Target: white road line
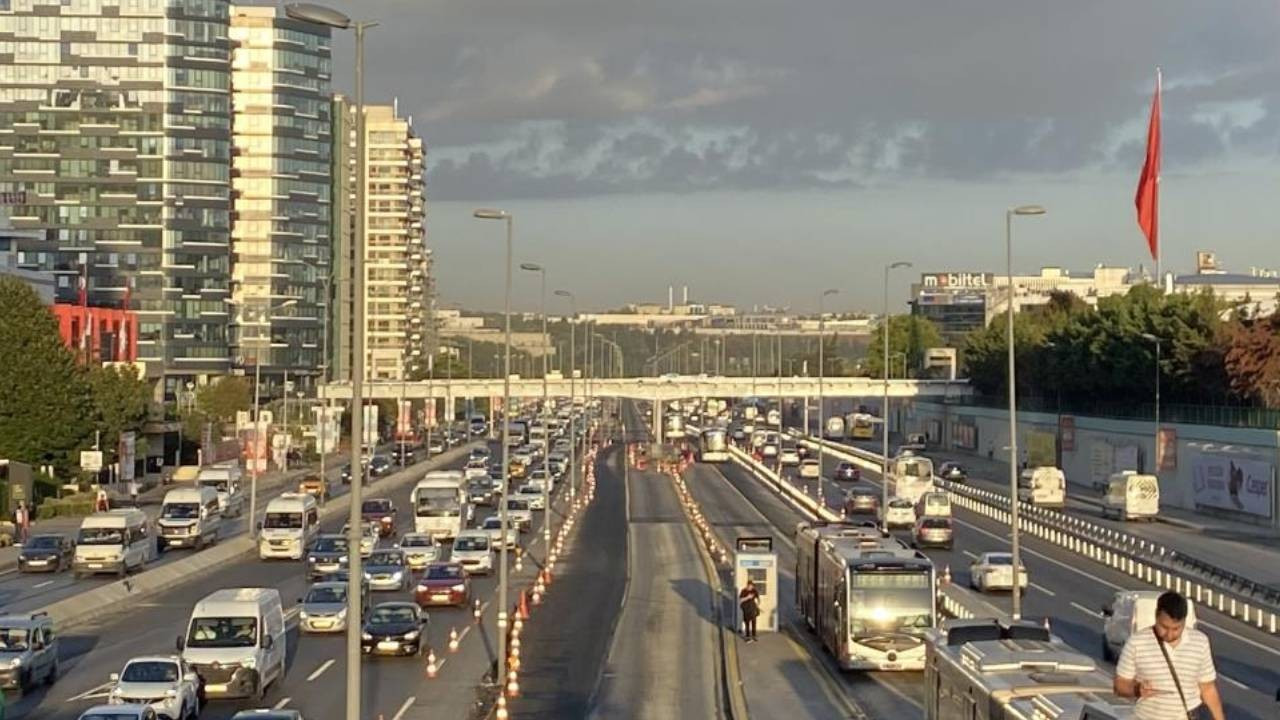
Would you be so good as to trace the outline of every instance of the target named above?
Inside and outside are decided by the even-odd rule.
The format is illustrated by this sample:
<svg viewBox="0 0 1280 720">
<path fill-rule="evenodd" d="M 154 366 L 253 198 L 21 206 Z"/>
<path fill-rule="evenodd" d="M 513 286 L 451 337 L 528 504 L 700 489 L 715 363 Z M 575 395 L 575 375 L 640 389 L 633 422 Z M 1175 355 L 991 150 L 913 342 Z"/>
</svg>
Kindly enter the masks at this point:
<svg viewBox="0 0 1280 720">
<path fill-rule="evenodd" d="M 274 710 L 278 710 L 286 706 L 290 702 L 291 698 L 289 697 L 284 697 L 279 701 L 271 708 Z"/>
<path fill-rule="evenodd" d="M 1229 676 L 1219 672 L 1219 676 L 1244 691 L 1255 691 L 1255 689 L 1251 688 L 1247 685 Z"/>
<path fill-rule="evenodd" d="M 329 659 L 321 665 L 305 679 L 309 682 L 313 681 L 322 674 L 335 663 L 335 659 Z"/>
<path fill-rule="evenodd" d="M 468 624 L 463 629 L 458 635 L 458 643 L 461 644 L 464 639 L 471 629 L 472 625 Z M 483 615 L 483 609 L 482 612 Z"/>
<path fill-rule="evenodd" d="M 392 718 L 392 720 L 402 720 L 405 714 L 412 705 L 416 701 L 416 697 L 410 695 L 405 701 L 396 714 Z"/>
<path fill-rule="evenodd" d="M 15 568 L 11 568 L 11 569 L 0 571 L 0 576 L 3 576 L 16 573 L 19 571 Z"/>
<path fill-rule="evenodd" d="M 437 664 L 437 673 L 443 670 L 443 668 L 448 661 L 448 657 L 443 657 Z"/>
<path fill-rule="evenodd" d="M 32 589 L 38 589 L 53 584 L 54 580 L 47 580 L 34 585 Z"/>
<path fill-rule="evenodd" d="M 105 696 L 113 684 L 108 682 L 92 688 L 72 697 L 68 698 L 65 702 L 74 702 L 94 697 Z"/>
<path fill-rule="evenodd" d="M 1052 597 L 1056 597 L 1056 593 L 1036 583 L 1033 582 L 1029 584 L 1032 588 L 1044 593 Z"/>
<path fill-rule="evenodd" d="M 977 554 L 967 550 L 964 550 L 963 553 L 970 558 L 974 560 L 979 559 Z"/>
<path fill-rule="evenodd" d="M 1076 609 L 1096 619 L 1102 619 L 1102 614 L 1096 611 L 1086 607 L 1076 602 L 1073 601 L 1069 604 Z"/>
<path fill-rule="evenodd" d="M 1280 651 L 1273 647 L 1268 646 L 1202 620 L 1197 620 L 1197 627 L 1220 633 L 1227 636 L 1273 655 L 1280 656 Z"/>
</svg>

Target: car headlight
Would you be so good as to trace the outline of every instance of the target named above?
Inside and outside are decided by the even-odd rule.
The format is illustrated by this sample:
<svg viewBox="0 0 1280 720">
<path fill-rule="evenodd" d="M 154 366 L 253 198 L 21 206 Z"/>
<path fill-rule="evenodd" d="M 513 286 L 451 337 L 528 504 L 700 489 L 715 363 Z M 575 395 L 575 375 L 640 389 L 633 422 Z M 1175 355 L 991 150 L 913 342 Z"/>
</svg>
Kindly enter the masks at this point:
<svg viewBox="0 0 1280 720">
<path fill-rule="evenodd" d="M 373 637 L 370 633 L 366 632 L 362 632 L 361 636 L 363 640 L 371 640 L 374 638 Z"/>
<path fill-rule="evenodd" d="M 15 668 L 22 666 L 22 657 L 15 657 L 10 662 L 10 667 Z"/>
<path fill-rule="evenodd" d="M 307 612 L 308 611 L 302 610 L 299 613 L 299 618 L 304 621 L 308 619 L 309 616 Z"/>
<path fill-rule="evenodd" d="M 314 556 L 309 556 L 308 558 L 308 562 L 313 563 L 314 563 L 318 562 L 318 558 Z"/>
<path fill-rule="evenodd" d="M 394 519 L 390 516 L 384 516 L 381 518 L 381 522 L 386 523 L 390 523 Z"/>
<path fill-rule="evenodd" d="M 397 571 L 393 573 L 392 578 L 393 580 L 398 581 L 403 578 L 403 571 Z"/>
<path fill-rule="evenodd" d="M 366 581 L 371 580 L 372 575 L 368 572 L 363 572 L 365 573 L 362 573 L 364 578 Z"/>
<path fill-rule="evenodd" d="M 345 619 L 348 613 L 348 609 L 345 607 L 340 609 L 336 616 L 339 619 Z"/>
<path fill-rule="evenodd" d="M 256 660 L 253 656 L 249 656 L 244 659 L 240 664 L 244 668 L 252 670 L 256 667 Z"/>
<path fill-rule="evenodd" d="M 118 696 L 123 695 L 123 691 L 121 688 L 117 687 L 118 688 L 114 688 L 111 692 L 111 695 L 116 696 Z"/>
<path fill-rule="evenodd" d="M 419 631 L 414 630 L 406 633 L 403 637 L 404 639 L 409 641 L 416 640 L 419 636 Z"/>
<path fill-rule="evenodd" d="M 455 592 L 464 592 L 466 588 L 465 584 L 460 583 L 451 587 L 451 590 Z"/>
<path fill-rule="evenodd" d="M 176 697 L 177 693 L 176 689 L 170 688 L 165 691 L 165 696 L 171 698 Z"/>
</svg>

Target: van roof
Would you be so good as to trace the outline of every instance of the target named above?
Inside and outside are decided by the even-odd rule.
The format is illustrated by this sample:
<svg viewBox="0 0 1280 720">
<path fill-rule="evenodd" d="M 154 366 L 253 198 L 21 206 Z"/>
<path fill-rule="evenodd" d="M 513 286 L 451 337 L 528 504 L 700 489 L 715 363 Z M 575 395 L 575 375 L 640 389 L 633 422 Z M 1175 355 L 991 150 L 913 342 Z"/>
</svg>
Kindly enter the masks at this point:
<svg viewBox="0 0 1280 720">
<path fill-rule="evenodd" d="M 303 509 L 309 505 L 316 505 L 315 497 L 308 493 L 284 493 L 277 497 L 270 500 L 267 505 L 267 511 L 270 512 L 274 508 L 297 509 Z"/>
<path fill-rule="evenodd" d="M 181 502 L 202 501 L 205 496 L 211 493 L 216 494 L 214 490 L 207 486 L 202 486 L 198 487 L 189 487 L 175 488 L 168 491 L 164 497 L 164 503 L 175 502 Z"/>
<path fill-rule="evenodd" d="M 213 592 L 197 602 L 192 611 L 192 617 L 214 616 L 245 612 L 245 605 L 252 604 L 257 606 L 268 604 L 278 605 L 281 603 L 279 591 L 273 588 L 225 588 Z"/>
<path fill-rule="evenodd" d="M 118 508 L 105 511 L 97 512 L 87 516 L 82 521 L 82 527 L 119 527 L 131 522 L 145 522 L 148 518 L 142 510 L 135 508 Z"/>
</svg>

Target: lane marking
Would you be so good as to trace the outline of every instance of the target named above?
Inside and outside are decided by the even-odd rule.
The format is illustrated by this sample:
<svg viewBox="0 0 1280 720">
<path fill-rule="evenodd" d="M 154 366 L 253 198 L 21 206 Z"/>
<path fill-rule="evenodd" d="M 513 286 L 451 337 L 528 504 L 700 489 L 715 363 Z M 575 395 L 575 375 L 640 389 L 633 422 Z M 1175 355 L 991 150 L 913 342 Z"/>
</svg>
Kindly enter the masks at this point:
<svg viewBox="0 0 1280 720">
<path fill-rule="evenodd" d="M 77 695 L 68 698 L 65 702 L 76 702 L 81 700 L 105 696 L 109 694 L 109 690 L 113 684 L 108 682 L 89 689 Z"/>
<path fill-rule="evenodd" d="M 305 679 L 309 682 L 313 681 L 322 674 L 335 663 L 335 659 L 329 659 L 321 665 Z"/>
<path fill-rule="evenodd" d="M 1032 582 L 1029 584 L 1032 588 L 1040 591 L 1046 594 L 1051 597 L 1056 597 L 1056 593 L 1036 583 Z"/>
<path fill-rule="evenodd" d="M 1256 691 L 1256 690 L 1241 682 L 1223 673 L 1219 673 L 1219 677 L 1223 678 L 1240 689 L 1246 691 Z"/>
<path fill-rule="evenodd" d="M 33 589 L 38 589 L 52 584 L 55 582 L 52 580 L 46 580 L 33 586 Z"/>
<path fill-rule="evenodd" d="M 1101 613 L 1084 606 L 1071 600 L 1070 605 L 1076 609 L 1096 619 L 1102 619 L 1103 617 Z"/>
<path fill-rule="evenodd" d="M 437 673 L 442 671 L 447 662 L 449 658 L 444 656 L 437 664 Z"/>
<path fill-rule="evenodd" d="M 284 697 L 279 701 L 271 708 L 274 710 L 278 710 L 284 707 L 290 702 L 291 698 L 289 697 Z"/>
<path fill-rule="evenodd" d="M 979 556 L 971 551 L 967 550 L 963 550 L 963 554 L 974 560 L 977 560 Z"/>
<path fill-rule="evenodd" d="M 409 696 L 396 714 L 392 718 L 392 720 L 402 720 L 405 714 L 416 700 L 415 696 Z"/>
</svg>

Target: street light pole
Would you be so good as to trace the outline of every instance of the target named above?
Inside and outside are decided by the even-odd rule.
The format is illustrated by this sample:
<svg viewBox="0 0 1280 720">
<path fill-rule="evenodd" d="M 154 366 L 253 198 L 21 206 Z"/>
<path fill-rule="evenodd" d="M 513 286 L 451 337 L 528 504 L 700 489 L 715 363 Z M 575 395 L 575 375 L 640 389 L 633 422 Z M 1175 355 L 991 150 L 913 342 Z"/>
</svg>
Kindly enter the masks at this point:
<svg viewBox="0 0 1280 720">
<path fill-rule="evenodd" d="M 1011 535 L 1011 557 L 1013 577 L 1012 618 L 1016 620 L 1021 618 L 1021 578 L 1022 574 L 1019 519 L 1017 422 L 1016 415 L 1016 382 L 1014 332 L 1015 292 L 1012 271 L 1012 221 L 1014 216 L 1042 215 L 1046 212 L 1042 206 L 1026 205 L 1006 210 L 1006 266 L 1007 280 L 1006 335 L 1008 374 L 1008 405 L 1010 441 L 1009 470 L 1010 525 Z"/>
<path fill-rule="evenodd" d="M 819 367 L 818 384 L 818 456 L 819 468 L 817 498 L 820 507 L 825 507 L 823 486 L 825 423 L 824 390 L 825 368 L 824 359 L 825 323 L 825 298 L 838 293 L 838 289 L 827 289 L 819 295 L 819 334 L 818 363 Z"/>
<path fill-rule="evenodd" d="M 881 509 L 882 527 L 887 533 L 887 509 L 889 498 L 888 490 L 890 482 L 889 469 L 889 358 L 890 322 L 888 292 L 889 277 L 892 269 L 912 267 L 911 262 L 897 261 L 884 266 L 882 330 L 882 349 L 883 353 L 882 368 L 882 420 L 881 424 L 882 444 L 881 480 L 882 488 Z"/>
<path fill-rule="evenodd" d="M 513 215 L 507 211 L 492 209 L 476 209 L 473 214 L 476 219 L 502 220 L 506 222 L 506 245 L 504 311 L 504 360 L 502 422 L 502 494 L 499 514 L 500 520 L 500 537 L 507 538 L 508 520 L 507 499 L 509 495 L 509 441 L 511 350 L 511 321 L 512 253 Z M 498 673 L 495 679 L 500 688 L 500 692 L 505 692 L 507 669 L 506 629 L 508 601 L 508 578 L 507 543 L 502 541 L 499 545 L 500 560 L 498 626 Z"/>
<path fill-rule="evenodd" d="M 549 405 L 548 392 L 548 367 L 550 344 L 547 328 L 546 299 L 546 268 L 536 263 L 521 263 L 521 269 L 530 272 L 537 272 L 540 277 L 540 313 L 542 321 L 542 400 L 541 415 L 544 434 L 543 460 L 544 478 L 543 486 L 544 506 L 543 537 L 545 550 L 550 551 L 551 539 L 551 511 L 550 492 L 551 478 L 549 470 L 550 435 L 548 409 Z"/>
<path fill-rule="evenodd" d="M 1160 468 L 1160 436 L 1161 416 L 1160 409 L 1161 375 L 1161 338 L 1150 333 L 1142 333 L 1141 337 L 1155 344 L 1155 365 L 1154 369 L 1155 389 L 1154 399 L 1155 403 L 1154 413 L 1155 419 L 1155 431 L 1151 474 L 1158 476 Z"/>
<path fill-rule="evenodd" d="M 554 295 L 568 298 L 571 311 L 569 365 L 568 370 L 570 377 L 570 436 L 571 440 L 569 462 L 569 495 L 571 502 L 576 496 L 576 449 L 577 445 L 576 422 L 577 413 L 575 408 L 576 394 L 575 366 L 576 362 L 576 327 L 577 321 L 576 298 L 572 292 L 565 290 L 555 290 Z"/>
</svg>

